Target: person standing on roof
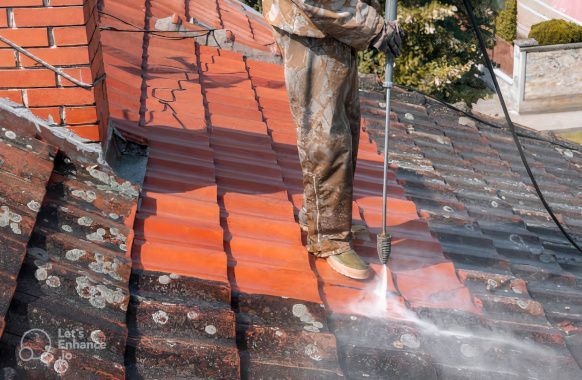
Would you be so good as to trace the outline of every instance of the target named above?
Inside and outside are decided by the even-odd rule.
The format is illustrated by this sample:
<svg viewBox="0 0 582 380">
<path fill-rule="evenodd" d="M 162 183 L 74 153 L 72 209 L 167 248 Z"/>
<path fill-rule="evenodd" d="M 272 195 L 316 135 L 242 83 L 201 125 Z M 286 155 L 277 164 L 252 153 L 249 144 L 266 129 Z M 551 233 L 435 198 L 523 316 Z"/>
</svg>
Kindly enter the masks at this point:
<svg viewBox="0 0 582 380">
<path fill-rule="evenodd" d="M 393 57 L 399 56 L 404 34 L 395 22 L 386 23 L 380 13 L 380 6 L 376 0 L 262 0 L 264 17 L 274 28 L 274 35 L 283 55 L 287 91 L 292 115 L 297 126 L 297 143 L 303 176 L 304 192 L 303 206 L 299 214 L 299 224 L 308 231 L 307 246 L 308 251 L 318 257 L 326 258 L 331 267 L 338 272 L 351 278 L 362 279 L 369 277 L 369 267 L 354 251 L 351 241 L 353 181 L 355 172 L 360 129 L 360 112 L 357 63 L 357 51 L 373 47 Z"/>
</svg>

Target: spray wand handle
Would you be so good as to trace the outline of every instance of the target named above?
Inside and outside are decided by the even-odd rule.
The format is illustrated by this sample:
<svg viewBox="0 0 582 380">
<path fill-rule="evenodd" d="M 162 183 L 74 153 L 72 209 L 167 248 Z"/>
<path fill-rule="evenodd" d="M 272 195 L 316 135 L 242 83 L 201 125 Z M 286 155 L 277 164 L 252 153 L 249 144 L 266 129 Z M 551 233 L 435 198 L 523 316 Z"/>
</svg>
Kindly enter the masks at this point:
<svg viewBox="0 0 582 380">
<path fill-rule="evenodd" d="M 387 185 L 388 163 L 388 147 L 389 137 L 390 115 L 390 95 L 393 84 L 394 60 L 391 55 L 387 60 L 385 71 L 385 75 L 384 86 L 386 90 L 385 126 L 384 145 L 384 160 L 383 183 L 383 202 L 382 225 L 382 234 L 386 237 L 387 216 Z M 387 21 L 394 21 L 397 17 L 397 0 L 386 0 L 385 17 Z"/>
</svg>

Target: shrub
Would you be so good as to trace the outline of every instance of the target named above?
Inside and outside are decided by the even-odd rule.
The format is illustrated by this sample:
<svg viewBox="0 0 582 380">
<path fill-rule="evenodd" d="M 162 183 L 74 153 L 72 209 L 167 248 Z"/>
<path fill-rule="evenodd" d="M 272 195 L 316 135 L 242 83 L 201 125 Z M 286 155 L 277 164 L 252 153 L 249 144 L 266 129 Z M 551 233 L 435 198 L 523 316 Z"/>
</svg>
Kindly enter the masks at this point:
<svg viewBox="0 0 582 380">
<path fill-rule="evenodd" d="M 534 38 L 541 45 L 549 45 L 582 42 L 582 27 L 574 23 L 563 20 L 556 19 L 543 22 L 533 25 L 529 34 L 529 38 Z"/>
<path fill-rule="evenodd" d="M 505 5 L 505 9 L 501 11 L 497 17 L 495 22 L 496 28 L 496 34 L 503 39 L 508 42 L 512 43 L 517 37 L 517 0 L 508 0 Z"/>
<path fill-rule="evenodd" d="M 481 80 L 475 77 L 477 64 L 483 60 L 477 44 L 462 1 L 458 0 L 399 0 L 399 22 L 408 34 L 403 51 L 403 55 L 395 61 L 395 83 L 415 88 L 449 102 L 465 101 L 470 102 L 487 91 Z M 494 5 L 497 0 L 472 0 L 477 18 L 489 46 L 492 46 L 493 38 Z M 371 51 L 360 52 L 360 71 L 364 73 L 372 73 L 383 79 L 385 59 L 383 54 Z M 379 1 L 384 5 L 384 0 Z"/>
</svg>

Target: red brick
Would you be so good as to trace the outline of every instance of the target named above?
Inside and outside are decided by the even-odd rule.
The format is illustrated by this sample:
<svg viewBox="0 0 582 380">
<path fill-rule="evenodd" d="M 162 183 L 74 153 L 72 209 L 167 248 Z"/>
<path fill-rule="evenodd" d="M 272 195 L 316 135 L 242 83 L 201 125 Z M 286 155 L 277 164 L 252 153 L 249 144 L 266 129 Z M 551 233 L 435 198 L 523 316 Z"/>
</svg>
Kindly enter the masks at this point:
<svg viewBox="0 0 582 380">
<path fill-rule="evenodd" d="M 0 9 L 0 27 L 6 27 L 8 26 L 7 21 L 7 13 L 5 9 Z"/>
<path fill-rule="evenodd" d="M 78 68 L 63 69 L 62 71 L 67 74 L 80 81 L 89 84 L 93 83 L 91 69 L 88 67 L 80 67 Z M 67 87 L 77 86 L 71 82 L 63 77 L 61 77 L 61 82 L 62 86 Z"/>
<path fill-rule="evenodd" d="M 52 71 L 44 69 L 36 70 L 13 69 L 15 70 L 0 70 L 0 86 L 6 88 L 19 88 L 42 87 L 50 87 L 56 85 L 55 75 Z"/>
<path fill-rule="evenodd" d="M 99 129 L 98 125 L 82 125 L 78 126 L 71 126 L 67 128 L 72 131 L 81 137 L 87 139 L 91 141 L 100 141 Z"/>
<path fill-rule="evenodd" d="M 28 98 L 28 106 L 33 107 L 55 106 L 62 105 L 90 105 L 94 104 L 94 98 L 93 91 L 84 89 L 77 87 L 72 88 L 63 88 L 31 89 L 27 90 Z"/>
<path fill-rule="evenodd" d="M 22 91 L 20 90 L 0 90 L 0 98 L 7 98 L 13 101 L 21 104 L 23 103 L 22 96 Z"/>
<path fill-rule="evenodd" d="M 97 112 L 96 107 L 66 107 L 65 110 L 65 120 L 67 124 L 88 124 L 97 122 Z"/>
<path fill-rule="evenodd" d="M 60 107 L 48 107 L 46 108 L 31 108 L 32 113 L 41 118 L 47 121 L 50 115 L 56 124 L 61 124 L 62 118 L 61 120 L 60 113 Z"/>
<path fill-rule="evenodd" d="M 67 27 L 57 28 L 53 29 L 53 33 L 55 45 L 60 46 L 80 45 L 84 45 L 88 44 L 87 32 L 85 26 L 81 26 L 77 27 Z"/>
<path fill-rule="evenodd" d="M 47 8 L 14 8 L 13 13 L 16 28 L 17 27 L 48 26 L 82 25 L 85 23 L 84 10 L 80 5 L 79 7 Z"/>
<path fill-rule="evenodd" d="M 0 67 L 16 67 L 16 63 L 14 51 L 11 49 L 3 49 L 1 50 L 0 51 Z"/>
<path fill-rule="evenodd" d="M 52 0 L 50 4 L 52 6 L 57 6 L 76 5 L 84 5 L 82 4 L 86 1 L 84 0 Z"/>
<path fill-rule="evenodd" d="M 14 43 L 23 47 L 44 47 L 49 46 L 48 37 L 48 33 L 46 28 L 28 28 L 24 29 L 6 29 L 0 30 L 0 35 L 1 35 Z M 9 47 L 9 46 L 1 42 L 0 43 L 0 48 Z"/>
<path fill-rule="evenodd" d="M 89 64 L 89 55 L 86 47 L 63 47 L 61 48 L 39 48 L 27 49 L 33 54 L 45 61 L 55 66 L 68 65 L 76 65 Z M 41 66 L 39 63 L 21 54 L 21 64 L 26 67 Z"/>
<path fill-rule="evenodd" d="M 43 0 L 2 0 L 0 4 L 0 6 L 5 7 L 16 7 L 35 6 L 43 6 Z"/>
</svg>

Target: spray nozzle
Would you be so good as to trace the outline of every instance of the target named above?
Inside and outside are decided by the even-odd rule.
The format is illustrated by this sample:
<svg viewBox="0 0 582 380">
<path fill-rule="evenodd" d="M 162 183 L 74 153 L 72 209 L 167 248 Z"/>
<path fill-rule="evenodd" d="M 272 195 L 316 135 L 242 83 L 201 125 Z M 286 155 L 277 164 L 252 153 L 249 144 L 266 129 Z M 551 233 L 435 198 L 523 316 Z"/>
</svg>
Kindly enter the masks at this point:
<svg viewBox="0 0 582 380">
<path fill-rule="evenodd" d="M 384 233 L 377 234 L 377 248 L 380 262 L 385 265 L 388 261 L 391 253 L 391 249 L 392 237 L 388 232 Z"/>
</svg>

